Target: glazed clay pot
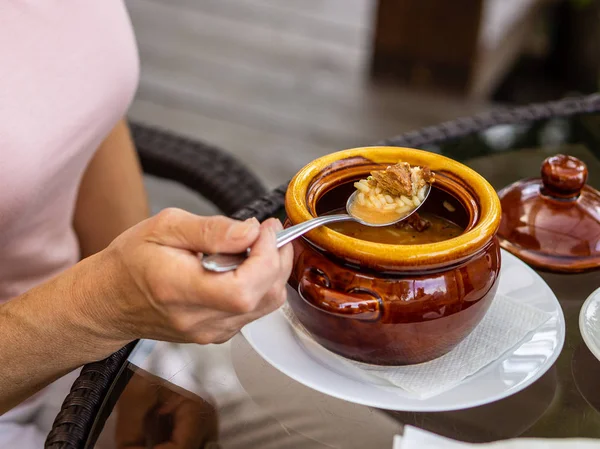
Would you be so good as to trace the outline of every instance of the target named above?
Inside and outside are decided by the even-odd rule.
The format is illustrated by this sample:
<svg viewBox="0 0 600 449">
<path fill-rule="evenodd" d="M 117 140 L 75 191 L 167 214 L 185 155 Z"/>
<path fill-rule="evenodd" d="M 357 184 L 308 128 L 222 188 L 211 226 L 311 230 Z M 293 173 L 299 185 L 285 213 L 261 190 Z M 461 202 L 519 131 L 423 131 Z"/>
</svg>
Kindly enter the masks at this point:
<svg viewBox="0 0 600 449">
<path fill-rule="evenodd" d="M 299 320 L 320 344 L 337 354 L 365 363 L 380 365 L 399 365 L 420 363 L 434 359 L 448 352 L 468 335 L 483 318 L 495 295 L 500 267 L 500 251 L 496 233 L 500 220 L 500 204 L 494 189 L 482 177 L 466 166 L 434 153 L 397 147 L 368 147 L 334 153 L 314 161 L 302 169 L 290 183 L 286 196 L 287 225 L 296 224 L 341 207 L 353 189 L 353 182 L 367 176 L 372 170 L 384 168 L 399 161 L 430 167 L 437 176 L 429 199 L 421 208 L 445 217 L 466 228 L 462 234 L 450 240 L 422 245 L 395 245 L 376 243 L 349 237 L 326 227 L 317 228 L 294 242 L 294 267 L 289 283 L 299 294 L 288 297 L 290 305 Z"/>
</svg>

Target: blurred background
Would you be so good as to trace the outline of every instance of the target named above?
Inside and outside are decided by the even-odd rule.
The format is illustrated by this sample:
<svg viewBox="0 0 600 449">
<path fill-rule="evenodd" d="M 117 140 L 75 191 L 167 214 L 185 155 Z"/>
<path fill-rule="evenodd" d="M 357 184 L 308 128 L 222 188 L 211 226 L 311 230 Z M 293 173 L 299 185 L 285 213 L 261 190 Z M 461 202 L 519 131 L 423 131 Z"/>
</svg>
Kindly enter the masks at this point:
<svg viewBox="0 0 600 449">
<path fill-rule="evenodd" d="M 127 0 L 141 55 L 142 70 L 139 91 L 130 111 L 130 119 L 158 126 L 220 146 L 246 163 L 271 188 L 283 183 L 308 161 L 332 151 L 373 143 L 396 134 L 484 110 L 493 105 L 525 103 L 596 91 L 600 81 L 600 0 L 140 0 Z M 160 192 L 166 203 L 194 209 L 179 192 L 169 197 L 168 188 L 149 179 L 148 189 Z"/>
</svg>

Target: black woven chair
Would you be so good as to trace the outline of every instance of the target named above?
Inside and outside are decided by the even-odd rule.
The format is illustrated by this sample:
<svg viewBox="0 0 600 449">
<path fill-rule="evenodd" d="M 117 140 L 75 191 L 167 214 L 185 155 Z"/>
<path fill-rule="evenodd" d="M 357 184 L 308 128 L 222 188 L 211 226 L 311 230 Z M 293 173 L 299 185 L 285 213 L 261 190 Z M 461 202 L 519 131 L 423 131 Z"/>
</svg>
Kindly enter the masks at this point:
<svg viewBox="0 0 600 449">
<path fill-rule="evenodd" d="M 214 203 L 225 213 L 239 219 L 245 219 L 253 216 L 262 221 L 282 209 L 287 183 L 267 194 L 259 181 L 235 160 L 214 148 L 186 139 L 138 125 L 133 125 L 133 135 L 140 154 L 144 170 L 151 174 L 175 180 L 193 189 Z M 45 448 L 56 449 L 82 449 L 86 443 L 97 414 L 119 374 L 125 368 L 127 357 L 137 342 L 133 342 L 104 360 L 85 366 L 64 402 L 46 442 Z M 449 141 L 464 136 L 480 132 L 499 124 L 515 124 L 600 111 L 600 94 L 574 98 L 513 108 L 504 108 L 470 117 L 450 121 L 403 134 L 383 141 L 377 145 L 422 147 Z M 110 411 L 110 407 L 105 407 L 105 412 Z M 101 429 L 95 428 L 94 434 Z"/>
</svg>

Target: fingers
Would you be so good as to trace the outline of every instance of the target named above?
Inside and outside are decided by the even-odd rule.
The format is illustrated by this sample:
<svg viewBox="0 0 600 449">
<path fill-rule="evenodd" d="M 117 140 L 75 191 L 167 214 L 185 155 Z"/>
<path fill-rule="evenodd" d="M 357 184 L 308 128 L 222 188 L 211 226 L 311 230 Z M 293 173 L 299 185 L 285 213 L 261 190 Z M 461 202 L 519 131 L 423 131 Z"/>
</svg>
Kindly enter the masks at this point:
<svg viewBox="0 0 600 449">
<path fill-rule="evenodd" d="M 263 301 L 276 301 L 275 308 L 279 307 L 285 299 L 285 286 L 292 270 L 293 258 L 293 249 L 290 244 L 280 249 L 276 249 L 276 233 L 282 229 L 281 223 L 275 219 L 270 219 L 261 224 L 261 235 L 252 247 L 248 259 L 234 272 L 230 272 L 231 280 L 223 277 L 217 278 L 230 287 L 241 286 L 243 291 L 231 297 L 233 309 L 228 309 L 235 312 L 249 313 L 257 311 L 264 307 Z"/>
<path fill-rule="evenodd" d="M 272 288 L 263 299 L 262 303 L 262 307 L 256 311 L 254 315 L 248 317 L 248 322 L 253 321 L 263 316 L 271 313 L 281 307 L 285 302 L 287 295 L 287 291 L 284 284 L 283 286 L 277 285 Z"/>
<path fill-rule="evenodd" d="M 251 248 L 250 254 L 246 261 L 235 271 L 230 274 L 236 279 L 236 283 L 245 285 L 245 292 L 248 293 L 241 298 L 249 303 L 242 306 L 242 310 L 249 312 L 253 311 L 259 303 L 262 298 L 270 289 L 279 276 L 281 262 L 278 249 L 276 247 L 276 230 L 278 221 L 274 219 L 269 219 L 261 225 L 261 232 L 259 237 Z"/>
<path fill-rule="evenodd" d="M 201 217 L 179 209 L 172 208 L 164 210 L 148 221 L 150 230 L 149 240 L 162 245 L 202 253 L 234 253 L 243 252 L 255 242 L 259 235 L 259 222 L 254 218 L 242 222 L 221 216 Z"/>
<path fill-rule="evenodd" d="M 256 319 L 275 310 L 284 304 L 287 292 L 286 287 L 292 268 L 293 262 L 293 246 L 288 244 L 277 251 L 276 257 L 279 259 L 277 265 L 279 269 L 273 269 L 274 276 L 270 282 L 268 290 L 263 297 L 261 297 L 256 307 L 249 313 L 243 317 L 247 323 Z M 277 220 L 271 220 L 263 224 L 264 228 L 269 227 L 276 232 L 282 229 L 281 223 Z"/>
<path fill-rule="evenodd" d="M 293 263 L 294 255 L 292 243 L 288 243 L 283 247 L 279 250 L 280 256 L 280 260 L 281 268 L 280 275 L 284 285 L 286 285 L 288 280 L 290 277 L 293 267 Z"/>
<path fill-rule="evenodd" d="M 280 306 L 284 303 L 286 296 L 286 286 L 292 270 L 293 264 L 293 247 L 291 244 L 287 244 L 278 250 L 279 262 L 279 274 L 271 290 L 271 298 L 276 302 L 276 308 Z M 283 228 L 280 222 L 276 220 L 271 226 L 274 226 L 276 232 L 280 232 Z"/>
<path fill-rule="evenodd" d="M 179 264 L 174 263 L 175 259 L 171 256 L 169 265 L 161 262 L 163 277 L 172 281 L 163 283 L 168 284 L 173 288 L 167 289 L 167 293 L 158 296 L 178 297 L 188 302 L 190 309 L 200 306 L 210 309 L 236 314 L 251 312 L 259 304 L 260 300 L 271 287 L 279 274 L 280 258 L 276 248 L 273 220 L 269 220 L 260 226 L 260 233 L 258 238 L 251 247 L 251 253 L 249 257 L 237 270 L 226 273 L 215 273 L 204 270 L 196 257 L 186 257 L 181 259 Z"/>
<path fill-rule="evenodd" d="M 237 270 L 226 273 L 211 273 L 203 270 L 202 276 L 197 276 L 197 286 L 195 291 L 205 296 L 206 300 L 210 301 L 210 305 L 224 311 L 239 314 L 251 313 L 258 308 L 262 299 L 280 277 L 281 265 L 280 254 L 276 247 L 276 241 L 275 232 L 282 227 L 277 219 L 269 219 L 260 226 L 260 236 L 251 247 L 250 255 Z"/>
<path fill-rule="evenodd" d="M 199 342 L 211 342 L 229 338 L 247 323 L 280 307 L 286 299 L 285 285 L 292 269 L 293 251 L 291 244 L 277 250 L 276 245 L 276 232 L 282 229 L 281 223 L 273 218 L 257 227 L 258 236 L 252 244 L 249 257 L 237 270 L 227 273 L 214 273 L 204 270 L 195 255 L 185 251 L 180 251 L 174 246 L 194 240 L 192 244 L 188 243 L 185 247 L 209 252 L 223 251 L 222 247 L 210 247 L 210 242 L 204 238 L 208 235 L 220 235 L 211 228 L 201 228 L 205 231 L 200 237 L 195 232 L 201 223 L 200 218 L 182 211 L 170 212 L 158 222 L 151 235 L 165 247 L 162 252 L 163 258 L 157 258 L 152 270 L 155 275 L 150 276 L 152 295 L 157 301 L 156 309 L 166 317 L 170 317 L 171 326 L 189 339 Z M 219 221 L 226 224 L 218 229 L 222 230 L 232 226 L 229 220 L 222 217 L 214 217 L 213 223 Z"/>
<path fill-rule="evenodd" d="M 286 288 L 287 282 L 290 276 L 293 264 L 293 248 L 291 244 L 288 244 L 278 250 L 279 262 L 279 273 L 271 288 L 263 299 L 263 306 L 264 310 L 260 310 L 261 314 L 259 315 L 267 314 L 275 310 L 285 303 L 286 295 Z M 281 225 L 278 221 L 272 226 L 278 231 L 282 229 Z"/>
</svg>

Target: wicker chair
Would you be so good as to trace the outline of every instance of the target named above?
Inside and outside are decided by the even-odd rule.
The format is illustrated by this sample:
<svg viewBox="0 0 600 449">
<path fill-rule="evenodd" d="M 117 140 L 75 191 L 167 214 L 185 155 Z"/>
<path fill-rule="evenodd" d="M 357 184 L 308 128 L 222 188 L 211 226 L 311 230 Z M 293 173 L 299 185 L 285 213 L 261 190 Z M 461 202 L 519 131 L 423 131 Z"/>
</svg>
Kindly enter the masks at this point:
<svg viewBox="0 0 600 449">
<path fill-rule="evenodd" d="M 212 202 L 226 214 L 238 219 L 253 217 L 263 220 L 282 209 L 287 183 L 266 194 L 264 188 L 255 177 L 231 157 L 214 148 L 164 132 L 133 124 L 132 130 L 144 169 L 147 173 L 177 181 L 193 189 Z M 67 396 L 48 436 L 45 447 L 51 449 L 82 449 L 86 443 L 97 414 L 136 343 L 133 342 L 102 361 L 86 365 Z M 513 124 L 600 111 L 600 94 L 512 108 L 498 109 L 471 117 L 458 119 L 404 134 L 382 141 L 378 145 L 421 147 L 437 144 L 482 131 L 499 124 Z"/>
</svg>

